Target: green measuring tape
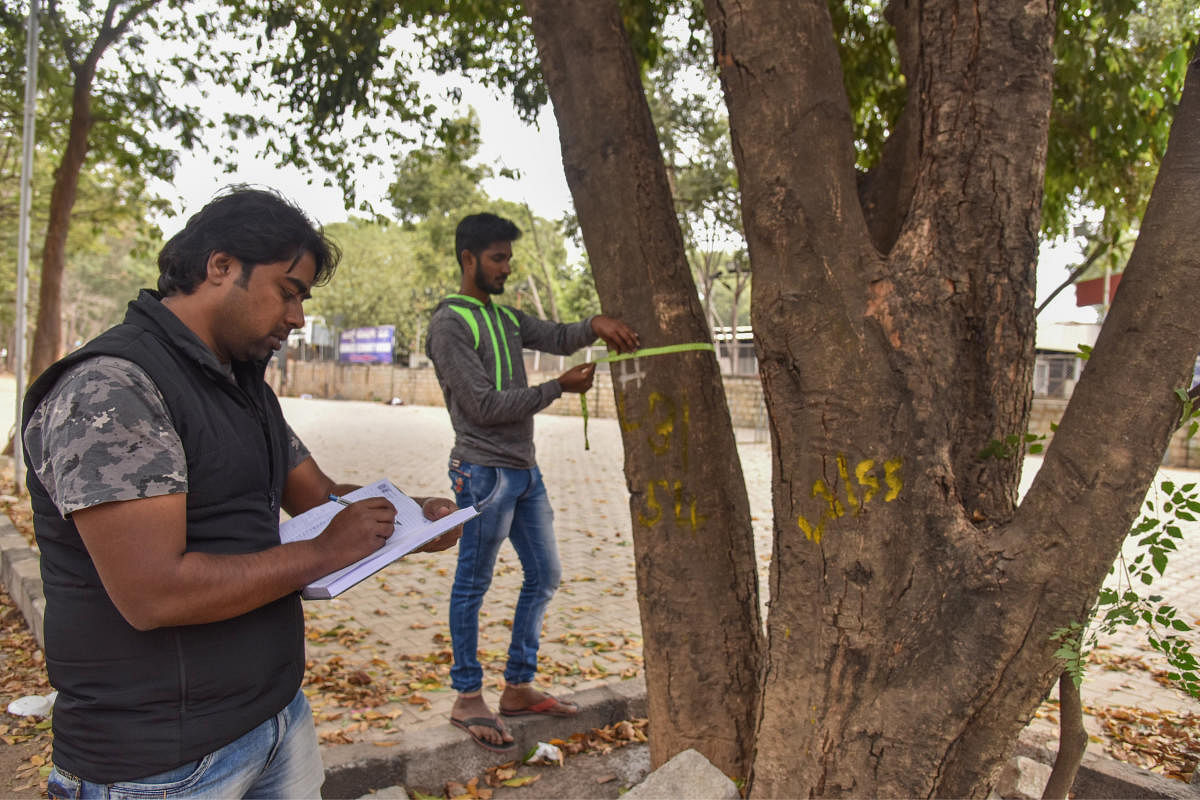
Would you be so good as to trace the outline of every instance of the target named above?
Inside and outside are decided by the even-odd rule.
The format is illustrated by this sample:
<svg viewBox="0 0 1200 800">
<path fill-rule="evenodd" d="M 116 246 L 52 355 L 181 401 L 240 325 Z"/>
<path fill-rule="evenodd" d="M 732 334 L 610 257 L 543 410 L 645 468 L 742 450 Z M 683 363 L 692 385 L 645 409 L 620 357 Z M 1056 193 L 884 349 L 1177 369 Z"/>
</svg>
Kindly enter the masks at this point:
<svg viewBox="0 0 1200 800">
<path fill-rule="evenodd" d="M 716 351 L 711 343 L 694 342 L 688 343 L 639 349 L 631 353 L 613 355 L 597 359 L 592 363 L 611 363 L 628 360 L 674 353 L 693 351 Z M 585 450 L 591 450 L 587 432 L 589 414 L 586 398 L 586 392 L 580 394 L 581 411 L 585 444 Z"/>
</svg>

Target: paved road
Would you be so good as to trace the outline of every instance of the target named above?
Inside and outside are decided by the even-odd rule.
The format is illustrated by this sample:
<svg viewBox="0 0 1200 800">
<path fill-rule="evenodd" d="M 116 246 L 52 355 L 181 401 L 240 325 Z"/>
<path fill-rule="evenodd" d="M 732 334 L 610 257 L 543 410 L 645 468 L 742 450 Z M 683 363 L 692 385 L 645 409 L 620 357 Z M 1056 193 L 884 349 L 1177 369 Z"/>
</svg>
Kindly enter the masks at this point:
<svg viewBox="0 0 1200 800">
<path fill-rule="evenodd" d="M 537 421 L 536 445 L 554 507 L 565 580 L 546 618 L 542 659 L 557 685 L 578 689 L 593 686 L 639 668 L 640 625 L 635 593 L 633 554 L 619 432 L 613 420 L 593 420 L 589 426 L 590 451 L 584 451 L 580 419 L 541 414 Z M 365 483 L 385 474 L 410 493 L 448 493 L 445 462 L 453 435 L 444 409 L 284 398 L 285 411 L 291 423 L 330 474 Z M 398 656 L 437 653 L 447 650 L 446 606 L 453 569 L 453 554 L 409 558 L 334 601 L 309 605 L 317 625 L 362 626 L 369 649 L 393 664 Z M 1147 671 L 1091 670 L 1083 686 L 1085 704 L 1122 705 L 1200 712 L 1200 704 L 1155 682 Z M 498 680 L 521 571 L 514 552 L 506 545 L 484 612 L 481 647 L 495 655 L 488 686 Z M 738 448 L 748 486 L 761 574 L 765 577 L 770 550 L 769 444 L 754 441 L 753 432 L 744 431 Z M 1168 579 L 1155 587 L 1189 620 L 1200 620 L 1200 526 L 1192 525 L 1181 552 L 1171 558 Z M 396 724 L 412 724 L 447 717 L 453 695 L 429 682 L 428 704 L 406 705 Z M 1153 663 L 1155 656 L 1139 645 L 1145 635 L 1132 631 L 1110 644 Z M 1195 479 L 1197 474 L 1165 469 L 1161 475 L 1182 482 Z M 1027 459 L 1025 485 L 1040 465 L 1040 458 Z"/>
<path fill-rule="evenodd" d="M 622 452 L 615 420 L 589 421 L 590 450 L 584 450 L 582 426 L 579 418 L 541 415 L 537 424 L 536 445 L 554 508 L 564 581 L 545 619 L 541 671 L 553 677 L 555 687 L 580 690 L 641 673 L 641 644 L 627 494 L 622 469 Z M 404 656 L 417 657 L 440 669 L 428 670 L 419 695 L 429 703 L 404 702 L 398 725 L 447 719 L 454 696 L 446 687 L 441 661 L 448 653 L 447 605 L 454 564 L 454 552 L 407 557 L 335 600 L 309 603 L 311 657 L 319 661 L 336 654 L 364 669 L 373 657 L 392 665 L 405 664 Z M 363 484 L 385 475 L 410 494 L 449 494 L 446 462 L 453 436 L 445 409 L 287 398 L 283 402 L 288 420 L 329 475 Z M 505 544 L 481 620 L 481 649 L 492 658 L 484 683 L 494 701 L 501 674 L 512 612 L 520 582 L 520 567 L 514 551 Z M 769 554 L 770 516 L 760 510 L 769 508 L 769 463 L 766 443 L 753 443 L 753 432 L 747 432 L 741 451 L 758 518 L 755 525 L 764 577 Z M 334 629 L 355 631 L 350 649 L 340 644 Z M 371 729 L 366 738 L 387 736 L 385 731 Z"/>
</svg>

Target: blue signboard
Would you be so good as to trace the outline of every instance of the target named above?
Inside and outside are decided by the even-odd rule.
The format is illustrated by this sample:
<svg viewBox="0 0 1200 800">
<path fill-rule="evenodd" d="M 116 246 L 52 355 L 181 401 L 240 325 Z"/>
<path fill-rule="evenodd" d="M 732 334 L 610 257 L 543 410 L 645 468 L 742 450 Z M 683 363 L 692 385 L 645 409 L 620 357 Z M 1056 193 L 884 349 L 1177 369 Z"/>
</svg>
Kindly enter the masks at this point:
<svg viewBox="0 0 1200 800">
<path fill-rule="evenodd" d="M 344 363 L 366 363 L 389 364 L 393 363 L 393 356 L 395 337 L 395 325 L 384 325 L 358 328 L 343 331 L 340 335 L 338 351 L 338 361 Z"/>
</svg>

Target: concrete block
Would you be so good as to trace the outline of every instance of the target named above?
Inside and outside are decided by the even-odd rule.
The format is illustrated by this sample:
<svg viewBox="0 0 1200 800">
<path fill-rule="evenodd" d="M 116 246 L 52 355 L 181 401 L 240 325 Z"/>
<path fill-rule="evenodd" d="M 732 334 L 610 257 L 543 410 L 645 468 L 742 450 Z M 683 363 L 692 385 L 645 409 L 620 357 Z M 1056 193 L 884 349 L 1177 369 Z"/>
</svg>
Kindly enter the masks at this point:
<svg viewBox="0 0 1200 800">
<path fill-rule="evenodd" d="M 1089 748 L 1085 751 L 1070 794 L 1079 798 L 1122 798 L 1131 800 L 1139 798 L 1166 798 L 1170 800 L 1200 800 L 1200 787 L 1186 784 L 1116 760 L 1102 753 L 1099 748 Z M 1031 726 L 1021 733 L 1015 752 L 1046 764 L 1052 763 L 1057 747 L 1057 735 L 1053 729 L 1035 729 Z"/>
<path fill-rule="evenodd" d="M 409 795 L 406 789 L 402 786 L 392 786 L 377 790 L 373 790 L 361 796 L 363 800 L 409 800 Z"/>
<path fill-rule="evenodd" d="M 664 797 L 673 800 L 740 800 L 740 794 L 736 785 L 716 767 L 697 751 L 690 749 L 678 754 L 649 775 L 645 780 L 622 795 L 623 800 L 657 800 Z"/>
<path fill-rule="evenodd" d="M 1039 800 L 1042 796 L 1051 772 L 1051 767 L 1047 765 L 1023 756 L 1016 756 L 1009 760 L 1002 769 L 996 781 L 995 793 L 1007 800 Z"/>
</svg>

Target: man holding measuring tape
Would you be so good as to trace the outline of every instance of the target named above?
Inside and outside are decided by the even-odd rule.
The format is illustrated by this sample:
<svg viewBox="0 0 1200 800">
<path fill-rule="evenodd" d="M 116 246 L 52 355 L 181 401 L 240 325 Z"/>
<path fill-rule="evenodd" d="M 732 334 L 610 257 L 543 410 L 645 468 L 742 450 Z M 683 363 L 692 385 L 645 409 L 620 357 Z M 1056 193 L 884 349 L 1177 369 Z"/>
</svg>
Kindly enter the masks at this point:
<svg viewBox="0 0 1200 800">
<path fill-rule="evenodd" d="M 480 746 L 500 752 L 512 747 L 513 737 L 482 697 L 482 669 L 477 658 L 479 610 L 491 582 L 499 547 L 508 538 L 519 556 L 524 577 L 514 616 L 499 714 L 513 716 L 539 713 L 560 716 L 575 715 L 577 708 L 533 687 L 544 612 L 559 583 L 561 571 L 552 524 L 553 513 L 534 454 L 532 417 L 566 392 L 585 393 L 593 383 L 595 364 L 581 364 L 538 386 L 528 387 L 521 350 L 525 348 L 566 356 L 600 338 L 620 353 L 637 349 L 638 335 L 622 321 L 601 314 L 570 325 L 543 320 L 493 302 L 511 273 L 512 243 L 522 234 L 514 223 L 489 212 L 465 217 L 457 226 L 455 248 L 462 273 L 460 292 L 443 299 L 432 316 L 425 350 L 435 367 L 456 435 L 448 471 L 459 506 L 474 505 L 481 514 L 464 525 L 450 604 L 450 624 L 454 661 L 451 671 L 452 686 L 459 694 L 451 714 L 451 723 L 465 730 Z"/>
</svg>

